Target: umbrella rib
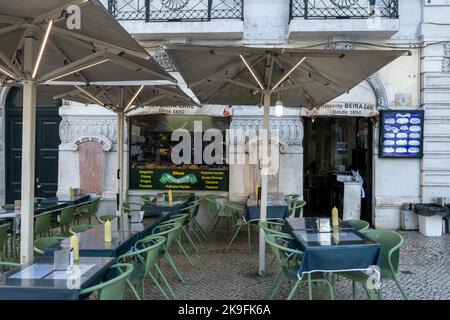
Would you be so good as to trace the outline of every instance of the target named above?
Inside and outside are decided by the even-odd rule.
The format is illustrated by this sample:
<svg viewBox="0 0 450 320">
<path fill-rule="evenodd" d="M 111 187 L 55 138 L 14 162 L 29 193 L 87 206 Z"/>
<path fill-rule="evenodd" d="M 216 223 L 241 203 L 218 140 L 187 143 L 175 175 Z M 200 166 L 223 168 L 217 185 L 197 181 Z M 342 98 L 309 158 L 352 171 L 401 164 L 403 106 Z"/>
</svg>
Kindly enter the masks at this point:
<svg viewBox="0 0 450 320">
<path fill-rule="evenodd" d="M 172 83 L 176 83 L 172 77 L 161 73 L 150 69 L 130 61 L 126 59 L 120 57 L 116 55 L 112 55 L 108 53 L 108 54 L 105 55 L 113 62 L 124 67 L 126 67 L 134 71 L 141 70 L 144 72 L 157 76 L 161 78 L 172 82 Z"/>
<path fill-rule="evenodd" d="M 22 23 L 18 23 L 20 24 L 16 24 L 5 27 L 0 29 L 0 35 L 1 35 L 15 31 L 22 28 Z"/>
<path fill-rule="evenodd" d="M 220 86 L 215 92 L 203 100 L 206 102 L 207 102 L 214 97 L 225 87 L 229 85 L 230 85 L 230 83 L 226 82 Z M 241 69 L 237 74 L 232 77 L 231 76 L 231 80 L 234 80 L 241 75 L 242 75 L 245 70 L 249 70 L 245 67 L 245 65 L 240 64 L 241 68 Z M 253 64 L 251 64 L 252 67 L 259 63 L 259 62 L 265 58 L 265 56 L 261 56 L 263 57 L 259 57 Z"/>
<path fill-rule="evenodd" d="M 5 14 L 0 14 L 0 23 L 13 24 L 22 24 L 26 22 L 26 20 L 22 18 L 14 16 L 4 15 Z"/>
<path fill-rule="evenodd" d="M 73 62 L 73 60 L 68 57 L 68 56 L 53 40 L 49 39 L 50 44 L 52 45 L 61 56 L 61 57 L 69 62 L 69 64 Z M 89 82 L 85 76 L 80 70 L 79 73 L 82 79 L 87 83 Z"/>
<path fill-rule="evenodd" d="M 139 104 L 132 108 L 130 108 L 128 112 L 130 112 L 139 108 L 146 107 L 144 106 L 149 106 L 148 104 L 161 99 L 164 97 L 161 95 L 157 95 L 159 96 L 153 97 Z"/>
<path fill-rule="evenodd" d="M 171 96 L 177 97 L 178 99 L 183 100 L 192 104 L 197 105 L 189 96 L 189 98 L 181 95 L 177 93 L 173 92 L 170 91 L 162 88 L 158 88 L 158 89 L 160 92 L 165 94 L 165 95 L 170 97 Z"/>
<path fill-rule="evenodd" d="M 0 51 L 0 60 L 4 62 L 9 69 L 10 70 L 19 78 L 24 78 L 24 76 L 20 70 L 12 63 L 4 53 Z"/>
<path fill-rule="evenodd" d="M 123 47 L 116 45 L 100 40 L 80 34 L 57 27 L 54 27 L 54 32 L 64 38 L 68 40 L 73 42 L 73 39 L 78 40 L 82 42 L 90 44 L 90 45 L 95 44 L 95 46 L 103 47 L 109 51 L 112 51 L 116 53 L 120 53 L 122 52 L 144 59 L 149 60 L 150 56 L 147 54 L 142 53 Z"/>
<path fill-rule="evenodd" d="M 103 51 L 98 51 L 88 55 L 75 61 L 63 66 L 44 75 L 39 78 L 40 81 L 43 82 L 55 80 L 70 74 L 77 72 L 78 67 L 86 63 L 90 63 L 95 59 L 103 57 L 105 52 Z M 104 58 L 104 59 L 106 63 L 106 58 Z"/>
<path fill-rule="evenodd" d="M 131 95 L 132 96 L 136 93 L 130 88 L 132 87 L 127 86 L 126 89 Z M 138 105 L 139 104 L 141 103 L 139 98 L 137 94 L 136 97 L 134 99 Z"/>
</svg>

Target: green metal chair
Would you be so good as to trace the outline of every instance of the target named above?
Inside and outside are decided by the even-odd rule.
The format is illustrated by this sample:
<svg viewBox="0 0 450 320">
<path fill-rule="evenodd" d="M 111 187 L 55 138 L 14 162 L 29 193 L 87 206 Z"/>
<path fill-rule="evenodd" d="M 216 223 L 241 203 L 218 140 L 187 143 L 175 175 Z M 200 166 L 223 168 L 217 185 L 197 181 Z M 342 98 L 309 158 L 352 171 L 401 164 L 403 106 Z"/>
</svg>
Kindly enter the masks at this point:
<svg viewBox="0 0 450 320">
<path fill-rule="evenodd" d="M 284 197 L 285 200 L 288 205 L 289 209 L 291 209 L 292 204 L 301 196 L 297 194 L 289 194 Z"/>
<path fill-rule="evenodd" d="M 91 218 L 96 216 L 98 215 L 99 205 L 102 198 L 100 197 L 96 197 L 92 199 L 87 203 L 87 211 L 85 212 L 80 212 L 80 218 L 83 219 L 88 219 L 88 224 L 91 224 Z"/>
<path fill-rule="evenodd" d="M 186 281 L 179 271 L 170 253 L 171 248 L 172 244 L 178 236 L 180 230 L 182 226 L 179 222 L 168 223 L 163 225 L 159 225 L 153 229 L 153 236 L 162 236 L 166 238 L 166 242 L 164 245 L 164 249 L 161 254 L 158 260 L 159 265 L 163 257 L 165 257 L 167 261 L 177 276 L 183 284 L 187 282 Z"/>
<path fill-rule="evenodd" d="M 59 225 L 61 229 L 60 231 L 61 235 L 68 235 L 70 226 L 74 223 L 75 217 L 75 211 L 77 207 L 76 205 L 72 205 L 74 206 L 69 206 L 62 209 L 61 210 L 60 217 L 60 221 Z"/>
<path fill-rule="evenodd" d="M 209 213 L 213 215 L 214 218 L 208 228 L 209 231 L 212 232 L 214 231 L 220 221 L 224 219 L 228 220 L 230 227 L 231 227 L 233 219 L 236 219 L 229 212 L 225 212 L 222 208 L 221 204 L 219 203 L 219 199 L 221 199 L 225 200 L 226 198 L 224 197 L 207 195 L 204 199 L 207 200 Z"/>
<path fill-rule="evenodd" d="M 155 284 L 166 300 L 170 299 L 152 271 L 154 267 L 156 273 L 160 276 L 166 287 L 174 299 L 177 299 L 167 280 L 159 267 L 157 262 L 167 238 L 160 236 L 149 236 L 142 240 L 137 241 L 131 251 L 117 258 L 117 260 L 120 264 L 125 262 L 134 264 L 134 269 L 133 271 L 127 280 L 128 285 L 138 300 L 145 300 L 145 279 L 148 278 Z M 140 284 L 141 288 L 141 292 L 142 296 L 138 293 L 137 288 Z"/>
<path fill-rule="evenodd" d="M 197 199 L 191 202 L 190 202 L 188 206 L 181 209 L 179 213 L 184 213 L 189 214 L 189 224 L 187 227 L 186 226 L 188 234 L 191 229 L 193 233 L 199 241 L 203 240 L 207 240 L 207 238 L 205 232 L 196 219 L 200 205 L 202 200 L 201 199 Z"/>
<path fill-rule="evenodd" d="M 94 225 L 75 225 L 69 228 L 69 233 L 72 235 L 79 234 L 77 233 L 82 233 L 94 227 Z"/>
<path fill-rule="evenodd" d="M 83 289 L 79 292 L 80 297 L 81 296 L 89 294 L 93 292 L 99 292 L 99 300 L 123 300 L 125 295 L 126 281 L 130 275 L 133 271 L 133 265 L 128 263 L 124 263 L 120 264 L 116 264 L 110 267 L 110 270 L 117 270 L 117 276 L 112 279 L 91 287 Z"/>
<path fill-rule="evenodd" d="M 299 278 L 298 273 L 300 267 L 300 263 L 303 256 L 303 251 L 287 247 L 288 245 L 294 238 L 289 235 L 270 234 L 265 236 L 265 241 L 271 248 L 274 255 L 277 259 L 281 268 L 280 271 L 273 281 L 270 289 L 268 293 L 268 299 L 272 299 L 283 281 L 296 281 L 288 297 L 290 301 L 297 291 L 299 285 L 305 282 L 305 277 Z M 332 300 L 334 297 L 334 291 L 331 282 L 326 278 L 324 274 L 320 272 L 317 272 L 310 275 L 311 279 L 311 283 L 324 284 L 328 287 L 329 295 Z M 312 298 L 312 288 L 308 287 L 309 297 L 310 301 Z"/>
<path fill-rule="evenodd" d="M 155 199 L 156 198 L 155 196 L 147 195 L 141 195 L 140 197 L 145 205 L 147 204 L 151 204 Z"/>
<path fill-rule="evenodd" d="M 174 240 L 180 250 L 184 255 L 187 259 L 191 265 L 194 265 L 192 260 L 191 259 L 191 258 L 182 245 L 181 240 L 181 235 L 184 233 L 187 237 L 189 241 L 196 251 L 199 252 L 197 247 L 195 245 L 185 228 L 189 224 L 188 217 L 189 219 L 189 214 L 175 214 L 177 215 L 172 215 L 170 220 L 164 221 L 159 224 L 159 226 L 163 226 L 167 224 L 176 223 L 177 223 L 181 224 L 181 228 L 176 230 L 175 232 L 176 236 Z"/>
<path fill-rule="evenodd" d="M 5 223 L 0 225 L 0 258 L 1 260 L 5 260 L 6 259 L 7 251 L 5 254 L 5 250 L 7 250 L 7 245 L 8 235 L 11 225 L 9 223 Z"/>
<path fill-rule="evenodd" d="M 245 211 L 245 207 L 240 204 L 227 199 L 224 203 L 225 206 L 224 211 L 228 213 L 231 216 L 235 217 L 236 221 L 235 224 L 235 228 L 231 235 L 229 239 L 227 248 L 225 249 L 225 253 L 227 253 L 241 229 L 245 225 L 247 225 L 248 241 L 248 248 L 249 254 L 251 251 L 251 227 L 254 221 L 246 221 L 242 218 Z"/>
<path fill-rule="evenodd" d="M 52 215 L 54 211 L 48 211 L 50 212 L 46 212 L 36 215 L 34 219 L 34 234 L 35 238 L 43 236 L 50 236 L 53 234 L 51 225 L 51 221 Z"/>
<path fill-rule="evenodd" d="M 361 220 L 346 220 L 345 222 L 349 224 L 358 231 L 361 232 L 365 231 L 369 229 L 370 225 L 367 221 Z"/>
<path fill-rule="evenodd" d="M 109 220 L 110 221 L 112 221 L 117 218 L 117 215 L 104 215 L 97 217 L 96 215 L 96 217 L 99 223 L 103 224 L 104 223 Z"/>
<path fill-rule="evenodd" d="M 67 238 L 61 237 L 45 237 L 34 241 L 34 251 L 36 256 L 40 256 L 44 255 L 46 249 L 53 246 L 57 245 L 63 240 Z"/>
<path fill-rule="evenodd" d="M 291 202 L 289 209 L 289 216 L 292 217 L 298 218 L 299 217 L 303 217 L 303 215 L 302 208 L 306 205 L 306 201 L 297 198 Z"/>
<path fill-rule="evenodd" d="M 393 280 L 397 286 L 403 297 L 406 301 L 408 299 L 407 294 L 401 286 L 396 275 L 398 273 L 398 269 L 400 256 L 400 247 L 403 245 L 404 241 L 402 236 L 396 232 L 388 230 L 375 230 L 371 229 L 364 232 L 365 235 L 379 243 L 381 248 L 380 255 L 380 263 L 381 281 L 382 283 L 387 280 Z M 370 300 L 372 298 L 367 283 L 369 276 L 362 272 L 342 272 L 337 275 L 352 280 L 353 300 L 355 297 L 356 282 L 362 284 Z M 379 299 L 382 299 L 382 287 L 377 292 Z"/>
<path fill-rule="evenodd" d="M 12 269 L 20 267 L 20 263 L 11 262 L 1 261 L 0 262 L 0 274 L 4 273 L 5 272 L 10 270 L 8 269 Z M 8 270 L 5 270 L 6 269 Z"/>
<path fill-rule="evenodd" d="M 9 210 L 15 210 L 15 204 L 5 204 L 1 206 L 2 209 Z"/>
</svg>

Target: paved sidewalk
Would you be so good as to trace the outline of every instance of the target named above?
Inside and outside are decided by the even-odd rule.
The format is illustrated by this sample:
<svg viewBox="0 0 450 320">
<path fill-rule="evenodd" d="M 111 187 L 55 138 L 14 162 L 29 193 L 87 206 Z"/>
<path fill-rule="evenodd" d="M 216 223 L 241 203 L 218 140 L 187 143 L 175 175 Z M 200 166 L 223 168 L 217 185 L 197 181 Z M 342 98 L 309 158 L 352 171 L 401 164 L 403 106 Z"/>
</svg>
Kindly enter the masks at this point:
<svg viewBox="0 0 450 320">
<path fill-rule="evenodd" d="M 248 255 L 247 246 L 247 235 L 245 231 L 241 233 L 228 254 L 223 253 L 229 233 L 225 230 L 218 230 L 213 234 L 208 234 L 208 240 L 199 245 L 200 254 L 195 253 L 189 244 L 185 242 L 185 247 L 190 253 L 195 266 L 191 266 L 184 257 L 180 255 L 174 246 L 173 254 L 177 265 L 187 280 L 184 285 L 177 279 L 169 267 L 163 263 L 163 269 L 168 277 L 178 299 L 198 299 L 203 300 L 226 299 L 263 299 L 276 272 L 276 268 L 268 269 L 265 277 L 257 276 L 257 230 L 252 235 L 252 253 Z M 401 261 L 399 277 L 401 283 L 411 299 L 450 299 L 450 235 L 434 238 L 426 237 L 416 232 L 400 232 L 404 237 L 405 243 L 401 251 Z M 352 299 L 351 290 L 351 282 L 341 278 L 336 284 L 336 299 Z M 384 291 L 384 299 L 403 299 L 394 283 L 390 281 L 383 285 Z M 146 299 L 159 299 L 163 298 L 151 283 L 147 281 L 147 294 Z M 286 299 L 291 289 L 291 284 L 285 283 L 276 296 L 275 299 Z M 357 299 L 368 299 L 362 287 L 358 286 Z M 306 299 L 306 286 L 299 295 L 298 299 Z M 273 257 L 268 250 L 267 258 L 268 266 Z"/>
</svg>

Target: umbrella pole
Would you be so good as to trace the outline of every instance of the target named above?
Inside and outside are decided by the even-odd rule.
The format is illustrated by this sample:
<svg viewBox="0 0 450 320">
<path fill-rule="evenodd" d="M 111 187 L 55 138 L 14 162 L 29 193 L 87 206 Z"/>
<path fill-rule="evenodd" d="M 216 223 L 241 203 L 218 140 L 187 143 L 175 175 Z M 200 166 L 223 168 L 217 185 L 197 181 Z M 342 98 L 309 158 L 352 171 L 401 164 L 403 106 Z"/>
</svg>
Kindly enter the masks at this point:
<svg viewBox="0 0 450 320">
<path fill-rule="evenodd" d="M 23 82 L 23 109 L 22 132 L 22 151 L 21 186 L 21 207 L 20 250 L 21 264 L 33 261 L 34 220 L 34 192 L 35 185 L 34 181 L 35 177 L 35 138 L 36 108 L 36 83 L 32 80 L 27 80 Z M 33 53 L 34 39 L 31 37 L 26 37 L 24 41 L 24 74 L 31 75 L 33 67 L 33 61 L 34 57 Z"/>
<path fill-rule="evenodd" d="M 261 176 L 261 192 L 260 215 L 260 221 L 266 221 L 267 213 L 267 204 L 268 182 L 268 174 L 263 174 L 263 166 L 268 165 L 263 161 L 266 160 L 268 148 L 268 131 L 269 127 L 270 107 L 271 93 L 267 91 L 264 95 L 264 106 L 263 129 L 263 133 L 262 138 L 264 139 L 263 144 L 263 148 L 258 152 L 261 152 L 260 159 L 262 160 L 260 168 Z M 265 235 L 264 231 L 260 227 L 259 234 L 259 275 L 264 275 L 265 269 Z"/>
</svg>

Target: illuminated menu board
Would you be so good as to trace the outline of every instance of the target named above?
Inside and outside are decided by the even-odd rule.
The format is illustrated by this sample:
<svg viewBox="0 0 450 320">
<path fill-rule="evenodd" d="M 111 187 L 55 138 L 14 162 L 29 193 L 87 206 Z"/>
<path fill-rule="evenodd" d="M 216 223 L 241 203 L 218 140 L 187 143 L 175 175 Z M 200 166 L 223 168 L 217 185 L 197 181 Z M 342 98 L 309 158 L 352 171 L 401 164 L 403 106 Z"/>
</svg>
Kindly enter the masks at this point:
<svg viewBox="0 0 450 320">
<path fill-rule="evenodd" d="M 382 158 L 419 158 L 423 157 L 423 145 L 424 123 L 424 112 L 421 110 L 412 111 L 384 110 L 381 113 L 379 155 Z"/>
</svg>

